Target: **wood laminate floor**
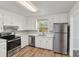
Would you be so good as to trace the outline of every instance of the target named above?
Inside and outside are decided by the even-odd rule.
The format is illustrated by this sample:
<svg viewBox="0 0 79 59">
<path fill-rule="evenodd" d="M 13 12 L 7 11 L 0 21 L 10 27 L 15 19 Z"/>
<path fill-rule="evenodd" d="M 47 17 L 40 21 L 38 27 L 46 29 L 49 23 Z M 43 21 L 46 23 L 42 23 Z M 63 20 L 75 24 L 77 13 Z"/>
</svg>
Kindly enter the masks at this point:
<svg viewBox="0 0 79 59">
<path fill-rule="evenodd" d="M 52 51 L 44 49 L 36 48 L 28 46 L 29 47 L 26 47 L 22 49 L 14 55 L 11 57 L 69 57 L 66 55 L 55 53 L 53 52 L 55 51 Z"/>
</svg>

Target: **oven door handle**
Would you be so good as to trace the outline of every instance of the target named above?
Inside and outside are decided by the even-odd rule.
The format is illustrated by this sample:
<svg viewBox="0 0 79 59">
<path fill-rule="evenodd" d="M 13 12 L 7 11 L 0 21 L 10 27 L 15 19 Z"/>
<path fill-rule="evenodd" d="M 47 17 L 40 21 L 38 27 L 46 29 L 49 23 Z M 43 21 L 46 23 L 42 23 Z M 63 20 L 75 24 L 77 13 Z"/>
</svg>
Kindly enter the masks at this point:
<svg viewBox="0 0 79 59">
<path fill-rule="evenodd" d="M 16 41 L 17 40 L 22 39 L 20 38 L 16 38 L 18 39 L 9 40 L 8 42 Z"/>
</svg>

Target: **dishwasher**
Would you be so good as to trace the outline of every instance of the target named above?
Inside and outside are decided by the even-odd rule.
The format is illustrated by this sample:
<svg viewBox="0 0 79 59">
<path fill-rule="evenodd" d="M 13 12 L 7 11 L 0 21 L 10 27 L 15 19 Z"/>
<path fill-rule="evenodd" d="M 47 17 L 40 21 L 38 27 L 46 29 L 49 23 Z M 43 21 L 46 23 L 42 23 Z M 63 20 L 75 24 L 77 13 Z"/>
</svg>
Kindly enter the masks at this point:
<svg viewBox="0 0 79 59">
<path fill-rule="evenodd" d="M 35 36 L 31 35 L 29 35 L 29 46 L 34 47 L 35 47 Z"/>
</svg>

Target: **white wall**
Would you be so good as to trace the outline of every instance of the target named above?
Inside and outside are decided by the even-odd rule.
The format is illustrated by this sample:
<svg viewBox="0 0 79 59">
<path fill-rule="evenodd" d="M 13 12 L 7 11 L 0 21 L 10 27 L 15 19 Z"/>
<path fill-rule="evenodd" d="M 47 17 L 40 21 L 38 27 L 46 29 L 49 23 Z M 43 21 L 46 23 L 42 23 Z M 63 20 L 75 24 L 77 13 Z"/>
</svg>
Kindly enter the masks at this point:
<svg viewBox="0 0 79 59">
<path fill-rule="evenodd" d="M 70 56 L 73 56 L 73 50 L 79 50 L 79 2 L 77 2 L 72 8 L 70 12 Z"/>
</svg>

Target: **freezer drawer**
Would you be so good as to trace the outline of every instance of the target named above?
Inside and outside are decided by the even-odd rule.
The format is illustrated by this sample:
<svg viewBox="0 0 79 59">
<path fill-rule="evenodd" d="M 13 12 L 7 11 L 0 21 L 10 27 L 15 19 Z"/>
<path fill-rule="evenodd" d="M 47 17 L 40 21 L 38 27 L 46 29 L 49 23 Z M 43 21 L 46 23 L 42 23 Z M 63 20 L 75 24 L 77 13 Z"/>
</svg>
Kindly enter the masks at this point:
<svg viewBox="0 0 79 59">
<path fill-rule="evenodd" d="M 65 54 L 67 54 L 67 34 L 62 34 L 63 36 L 61 39 L 61 34 L 59 33 L 55 33 L 54 41 L 53 44 L 54 42 L 53 47 L 54 51 L 57 52 Z"/>
</svg>

